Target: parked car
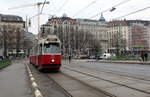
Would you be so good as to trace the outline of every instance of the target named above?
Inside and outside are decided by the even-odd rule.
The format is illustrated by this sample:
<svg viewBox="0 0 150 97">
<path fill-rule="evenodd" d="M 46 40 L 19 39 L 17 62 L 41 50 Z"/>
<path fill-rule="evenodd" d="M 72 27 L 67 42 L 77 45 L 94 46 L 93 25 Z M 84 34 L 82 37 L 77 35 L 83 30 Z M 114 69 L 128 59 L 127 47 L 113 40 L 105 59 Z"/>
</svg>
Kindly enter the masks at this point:
<svg viewBox="0 0 150 97">
<path fill-rule="evenodd" d="M 109 53 L 105 53 L 101 55 L 100 58 L 101 59 L 107 59 L 111 57 L 112 55 Z"/>
<path fill-rule="evenodd" d="M 80 55 L 79 58 L 82 59 L 88 59 L 88 56 L 86 55 Z"/>
<path fill-rule="evenodd" d="M 3 60 L 4 59 L 3 50 L 4 49 L 0 49 L 0 60 Z"/>
<path fill-rule="evenodd" d="M 89 59 L 96 59 L 96 56 L 92 55 L 94 56 L 89 56 Z"/>
</svg>

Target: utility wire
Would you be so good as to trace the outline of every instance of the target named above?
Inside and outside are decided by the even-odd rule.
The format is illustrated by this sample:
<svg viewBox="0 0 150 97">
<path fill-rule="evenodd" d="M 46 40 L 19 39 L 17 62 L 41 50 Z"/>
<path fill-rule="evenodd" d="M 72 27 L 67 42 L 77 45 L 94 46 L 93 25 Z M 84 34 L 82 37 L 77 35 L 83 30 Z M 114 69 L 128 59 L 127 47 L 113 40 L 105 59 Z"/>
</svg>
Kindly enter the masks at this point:
<svg viewBox="0 0 150 97">
<path fill-rule="evenodd" d="M 144 8 L 143 9 L 137 10 L 133 12 L 127 14 L 116 18 L 114 19 L 119 19 L 133 14 L 146 10 L 150 8 L 150 6 Z"/>
<path fill-rule="evenodd" d="M 119 6 L 132 0 L 125 0 L 121 2 L 120 3 L 113 6 L 114 7 Z"/>
<path fill-rule="evenodd" d="M 95 0 L 93 1 L 89 4 L 88 5 L 81 9 L 72 16 L 74 17 L 85 10 L 86 9 L 98 1 L 99 0 Z"/>
<path fill-rule="evenodd" d="M 42 14 L 44 6 L 46 2 L 46 0 L 44 2 L 40 13 Z"/>
<path fill-rule="evenodd" d="M 69 0 L 67 0 L 61 5 L 63 6 L 60 6 L 56 12 L 56 14 L 66 5 Z"/>
<path fill-rule="evenodd" d="M 90 17 L 91 18 L 93 18 L 100 15 L 100 14 L 111 10 L 111 9 L 121 5 L 126 3 L 132 0 L 125 0 L 115 5 L 114 6 L 107 9 L 101 12 Z"/>
<path fill-rule="evenodd" d="M 41 15 L 41 13 L 37 14 L 36 14 L 30 17 L 29 19 L 32 19 L 38 16 L 39 15 Z"/>
</svg>

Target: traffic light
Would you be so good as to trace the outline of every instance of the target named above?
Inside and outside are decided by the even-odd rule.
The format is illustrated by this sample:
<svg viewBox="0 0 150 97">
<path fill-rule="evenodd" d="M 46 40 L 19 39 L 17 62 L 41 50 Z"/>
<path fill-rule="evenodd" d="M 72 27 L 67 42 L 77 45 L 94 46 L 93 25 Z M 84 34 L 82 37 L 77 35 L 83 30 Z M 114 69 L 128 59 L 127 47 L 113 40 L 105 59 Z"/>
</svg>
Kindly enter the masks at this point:
<svg viewBox="0 0 150 97">
<path fill-rule="evenodd" d="M 45 33 L 45 27 L 42 28 L 42 33 Z"/>
<path fill-rule="evenodd" d="M 31 18 L 29 21 L 29 27 L 31 27 Z"/>
<path fill-rule="evenodd" d="M 117 9 L 114 7 L 113 6 L 110 10 L 111 13 L 113 11 Z"/>
</svg>

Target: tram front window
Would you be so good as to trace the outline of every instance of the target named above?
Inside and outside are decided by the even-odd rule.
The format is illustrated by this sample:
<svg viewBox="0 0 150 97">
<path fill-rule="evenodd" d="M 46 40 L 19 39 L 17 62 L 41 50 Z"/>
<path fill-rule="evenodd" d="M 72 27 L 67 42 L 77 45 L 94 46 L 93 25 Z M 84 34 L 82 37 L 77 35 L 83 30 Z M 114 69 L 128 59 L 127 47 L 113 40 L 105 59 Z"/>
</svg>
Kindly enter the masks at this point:
<svg viewBox="0 0 150 97">
<path fill-rule="evenodd" d="M 61 53 L 61 51 L 58 45 L 49 44 L 45 44 L 44 49 L 44 53 L 52 54 Z"/>
</svg>

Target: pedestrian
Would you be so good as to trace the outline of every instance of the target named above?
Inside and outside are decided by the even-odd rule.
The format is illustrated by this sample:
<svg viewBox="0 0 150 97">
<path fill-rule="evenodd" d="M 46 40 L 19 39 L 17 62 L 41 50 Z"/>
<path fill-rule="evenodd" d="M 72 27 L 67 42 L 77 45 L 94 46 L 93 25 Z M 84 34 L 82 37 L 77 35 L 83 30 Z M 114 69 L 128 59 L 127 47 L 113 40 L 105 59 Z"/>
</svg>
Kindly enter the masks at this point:
<svg viewBox="0 0 150 97">
<path fill-rule="evenodd" d="M 141 57 L 141 61 L 144 62 L 144 52 L 142 50 L 140 56 Z"/>
<path fill-rule="evenodd" d="M 148 54 L 149 53 L 145 52 L 144 57 L 145 61 L 149 60 L 148 59 Z"/>
<path fill-rule="evenodd" d="M 71 55 L 69 55 L 69 64 L 71 61 Z"/>
</svg>

